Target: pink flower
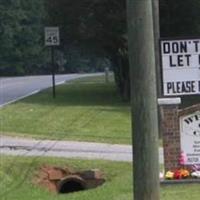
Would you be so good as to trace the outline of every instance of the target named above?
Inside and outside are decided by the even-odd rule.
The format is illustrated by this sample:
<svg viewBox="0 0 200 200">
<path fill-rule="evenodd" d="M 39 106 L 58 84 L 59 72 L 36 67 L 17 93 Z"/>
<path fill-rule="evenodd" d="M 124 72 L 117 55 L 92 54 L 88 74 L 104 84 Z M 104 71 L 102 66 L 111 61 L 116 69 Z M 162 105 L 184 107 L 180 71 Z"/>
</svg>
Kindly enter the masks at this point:
<svg viewBox="0 0 200 200">
<path fill-rule="evenodd" d="M 179 160 L 179 164 L 181 165 L 185 165 L 186 161 L 187 161 L 187 157 L 185 153 L 182 151 L 181 152 Z"/>
</svg>

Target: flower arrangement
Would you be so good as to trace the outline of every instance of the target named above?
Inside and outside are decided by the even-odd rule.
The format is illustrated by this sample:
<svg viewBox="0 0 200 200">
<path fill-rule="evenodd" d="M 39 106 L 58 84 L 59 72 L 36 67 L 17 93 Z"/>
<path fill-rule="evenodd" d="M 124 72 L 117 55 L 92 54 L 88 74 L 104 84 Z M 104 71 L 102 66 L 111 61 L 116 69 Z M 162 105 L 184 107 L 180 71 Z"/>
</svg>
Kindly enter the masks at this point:
<svg viewBox="0 0 200 200">
<path fill-rule="evenodd" d="M 187 158 L 187 157 L 184 153 L 183 151 L 182 151 L 179 158 L 179 163 L 181 167 L 182 168 L 171 171 L 167 171 L 165 175 L 165 178 L 169 180 L 179 179 L 194 178 L 200 178 L 200 164 L 196 165 L 193 165 L 189 167 L 185 165 Z M 190 170 L 187 169 L 191 168 L 190 169 Z"/>
<path fill-rule="evenodd" d="M 166 179 L 185 179 L 189 177 L 190 177 L 190 172 L 188 170 L 184 169 L 178 169 L 174 171 L 168 171 L 165 176 Z"/>
<path fill-rule="evenodd" d="M 181 151 L 179 159 L 179 164 L 184 166 L 186 162 L 187 158 L 186 154 L 182 151 Z"/>
<path fill-rule="evenodd" d="M 195 171 L 191 173 L 191 177 L 196 178 L 200 178 L 200 171 Z"/>
<path fill-rule="evenodd" d="M 191 176 L 194 178 L 200 178 L 200 165 L 194 165 L 190 168 L 192 168 L 192 171 Z"/>
<path fill-rule="evenodd" d="M 186 169 L 176 169 L 178 170 L 171 171 L 167 171 L 165 175 L 165 178 L 169 180 L 175 180 L 191 178 L 200 178 L 200 171 L 190 171 Z"/>
</svg>

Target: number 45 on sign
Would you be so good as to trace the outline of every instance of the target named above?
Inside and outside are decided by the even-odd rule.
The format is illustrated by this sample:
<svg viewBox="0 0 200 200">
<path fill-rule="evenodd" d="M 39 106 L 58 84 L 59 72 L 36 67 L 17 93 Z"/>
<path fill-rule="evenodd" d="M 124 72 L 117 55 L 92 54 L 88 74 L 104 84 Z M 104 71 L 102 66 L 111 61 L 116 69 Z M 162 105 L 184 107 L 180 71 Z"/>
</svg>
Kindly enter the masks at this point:
<svg viewBox="0 0 200 200">
<path fill-rule="evenodd" d="M 45 46 L 56 46 L 60 45 L 60 40 L 59 31 L 59 27 L 45 27 Z"/>
</svg>

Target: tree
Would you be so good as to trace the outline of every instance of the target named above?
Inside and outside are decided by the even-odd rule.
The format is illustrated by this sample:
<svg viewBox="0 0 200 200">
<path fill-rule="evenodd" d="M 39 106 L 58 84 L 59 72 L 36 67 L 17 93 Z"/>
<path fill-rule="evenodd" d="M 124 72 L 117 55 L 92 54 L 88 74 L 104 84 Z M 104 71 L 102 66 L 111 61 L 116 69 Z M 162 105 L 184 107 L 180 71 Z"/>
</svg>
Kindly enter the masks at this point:
<svg viewBox="0 0 200 200">
<path fill-rule="evenodd" d="M 11 66 L 20 53 L 16 47 L 16 45 L 13 41 L 16 36 L 19 32 L 19 21 L 23 19 L 23 14 L 20 8 L 19 9 L 20 2 L 19 0 L 13 1 L 11 1 L 1 0 L 0 11 L 0 31 L 1 29 L 0 40 L 1 45 L 0 48 L 0 53 L 1 71 L 3 71 L 6 67 L 9 71 L 9 69 L 7 65 L 9 61 Z"/>
<path fill-rule="evenodd" d="M 24 19 L 20 21 L 20 32 L 15 39 L 18 46 L 18 49 L 21 53 L 21 58 L 23 61 L 23 65 L 26 72 L 31 71 L 32 66 L 35 65 L 42 63 L 44 58 L 43 56 L 44 48 L 43 36 L 44 34 L 44 22 L 46 13 L 45 12 L 44 6 L 44 2 L 40 0 L 40 1 L 25 0 L 21 0 L 21 8 L 23 11 L 24 15 Z"/>
<path fill-rule="evenodd" d="M 84 51 L 96 58 L 109 59 L 112 64 L 115 74 L 116 81 L 120 92 L 124 98 L 124 99 L 128 99 L 129 95 L 129 71 L 127 55 L 126 22 L 126 4 L 125 0 L 60 0 L 56 1 L 52 0 L 46 0 L 46 4 L 48 11 L 52 15 L 49 15 L 49 23 L 52 25 L 58 25 L 61 29 L 61 40 L 62 45 L 61 47 L 68 56 L 70 53 L 70 49 L 73 49 L 73 46 L 80 49 L 84 49 Z"/>
<path fill-rule="evenodd" d="M 43 44 L 42 43 L 43 28 L 44 8 L 42 1 L 22 0 L 1 0 L 0 9 L 0 31 L 1 29 L 0 40 L 1 45 L 0 48 L 0 69 L 1 75 L 5 74 L 12 75 L 24 74 L 28 72 L 35 71 L 30 68 L 37 63 L 41 63 L 40 58 Z"/>
<path fill-rule="evenodd" d="M 75 45 L 77 49 L 83 47 L 89 51 L 103 58 L 105 57 L 109 59 L 112 64 L 115 75 L 116 82 L 120 92 L 124 99 L 128 99 L 129 95 L 129 69 L 127 53 L 127 39 L 126 16 L 126 0 L 56 0 L 58 1 L 50 0 L 46 0 L 46 4 L 49 12 L 49 23 L 52 25 L 57 25 L 61 27 L 62 49 L 66 54 L 70 54 L 70 48 Z M 198 0 L 160 0 L 160 28 L 162 37 L 171 36 L 175 37 L 188 35 L 193 36 L 199 35 L 200 29 L 198 22 L 200 21 L 200 17 L 199 13 L 200 3 Z"/>
<path fill-rule="evenodd" d="M 199 12 L 200 8 L 200 1 L 198 0 L 175 0 L 177 1 L 169 0 L 160 0 L 160 9 L 161 29 L 161 36 L 164 37 L 176 37 L 181 36 L 183 37 L 188 36 L 192 37 L 196 36 L 199 36 L 200 32 L 200 25 L 199 27 L 200 16 Z"/>
</svg>

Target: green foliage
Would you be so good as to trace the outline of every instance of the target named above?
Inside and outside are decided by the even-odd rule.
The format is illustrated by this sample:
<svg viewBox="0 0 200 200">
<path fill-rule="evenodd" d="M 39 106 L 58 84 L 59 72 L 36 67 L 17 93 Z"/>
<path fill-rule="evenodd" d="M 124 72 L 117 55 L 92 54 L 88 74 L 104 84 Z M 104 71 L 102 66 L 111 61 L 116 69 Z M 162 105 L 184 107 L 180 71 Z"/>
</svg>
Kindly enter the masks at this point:
<svg viewBox="0 0 200 200">
<path fill-rule="evenodd" d="M 160 10 L 161 30 L 161 36 L 166 37 L 176 37 L 180 36 L 185 37 L 190 36 L 190 37 L 194 36 L 198 36 L 199 38 L 200 31 L 200 27 L 199 23 L 200 19 L 200 12 L 199 14 L 200 6 L 200 1 L 198 0 L 175 0 L 177 1 L 172 0 L 168 0 L 168 1 L 164 0 L 160 0 Z"/>
<path fill-rule="evenodd" d="M 0 74 L 3 75 L 9 74 L 10 75 L 24 74 L 28 71 L 31 71 L 31 67 L 35 64 L 41 63 L 41 54 L 43 45 L 41 40 L 43 35 L 43 21 L 45 13 L 43 3 L 43 1 L 21 0 L 1 0 L 0 9 L 0 44 Z"/>
<path fill-rule="evenodd" d="M 123 27 L 124 27 L 126 19 L 125 14 L 125 0 L 120 0 L 120 4 L 113 1 L 108 2 L 104 0 L 103 1 L 95 0 L 60 0 L 56 1 L 52 0 L 46 0 L 46 5 L 49 15 L 49 24 L 51 24 L 59 26 L 61 31 L 61 48 L 65 55 L 67 62 L 66 70 L 72 71 L 82 71 L 83 68 L 86 72 L 88 68 L 93 71 L 98 70 L 102 71 L 103 67 L 94 68 L 95 66 L 99 61 L 99 60 L 103 61 L 109 59 L 112 53 L 118 51 L 119 45 L 122 45 L 121 38 L 126 31 Z M 123 17 L 115 14 L 118 12 L 122 13 L 123 10 Z M 89 62 L 84 62 L 87 60 Z M 102 17 L 103 15 L 105 19 Z"/>
<path fill-rule="evenodd" d="M 128 87 L 123 87 L 128 85 L 125 80 L 129 81 L 128 76 L 127 48 L 126 35 L 126 0 L 60 0 L 56 1 L 52 0 L 46 0 L 46 4 L 49 12 L 49 23 L 61 26 L 61 32 L 62 48 L 66 55 L 68 62 L 68 68 L 73 66 L 77 69 L 79 64 L 84 65 L 80 60 L 88 60 L 87 66 L 94 69 L 94 65 L 96 65 L 99 60 L 109 60 L 115 73 L 119 89 L 122 95 L 124 89 L 128 90 Z"/>
<path fill-rule="evenodd" d="M 60 63 L 60 55 L 63 55 L 61 72 L 94 71 L 103 70 L 103 66 L 95 67 L 98 63 L 104 63 L 104 67 L 111 64 L 115 73 L 115 77 L 120 94 L 127 100 L 129 96 L 129 69 L 127 52 L 126 1 L 124 0 L 39 0 L 35 1 L 31 0 L 0 0 L 0 70 L 0 74 L 16 74 L 49 73 L 49 66 L 44 64 L 49 56 L 43 47 L 43 28 L 44 24 L 51 26 L 59 26 L 61 35 L 61 46 L 58 53 L 57 59 Z M 160 28 L 162 37 L 193 36 L 199 36 L 200 30 L 199 22 L 200 20 L 200 4 L 199 0 L 159 0 L 160 4 Z"/>
<path fill-rule="evenodd" d="M 46 5 L 48 9 L 49 15 L 49 23 L 52 24 L 57 25 L 61 27 L 61 32 L 62 44 L 63 46 L 71 44 L 78 41 L 87 40 L 87 42 L 91 44 L 94 43 L 96 47 L 101 47 L 101 48 L 109 46 L 110 49 L 117 45 L 119 45 L 113 41 L 120 41 L 119 37 L 122 37 L 126 32 L 126 20 L 125 1 L 123 0 L 112 1 L 102 0 L 101 1 L 97 0 L 60 0 L 56 1 L 52 0 L 46 0 Z"/>
</svg>

